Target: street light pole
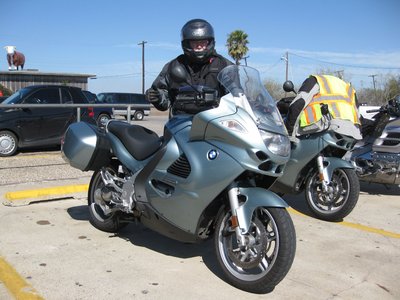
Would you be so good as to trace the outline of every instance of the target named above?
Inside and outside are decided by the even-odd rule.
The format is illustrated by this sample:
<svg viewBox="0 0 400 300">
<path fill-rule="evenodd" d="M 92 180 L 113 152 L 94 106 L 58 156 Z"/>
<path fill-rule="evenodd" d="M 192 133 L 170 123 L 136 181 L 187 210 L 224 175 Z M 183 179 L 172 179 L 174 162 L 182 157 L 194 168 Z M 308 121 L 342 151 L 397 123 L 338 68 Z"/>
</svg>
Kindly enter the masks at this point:
<svg viewBox="0 0 400 300">
<path fill-rule="evenodd" d="M 145 41 L 143 41 L 137 44 L 142 46 L 142 94 L 144 94 L 145 86 L 145 62 L 144 57 L 145 53 L 144 48 L 145 50 L 145 45 L 147 42 Z"/>
</svg>

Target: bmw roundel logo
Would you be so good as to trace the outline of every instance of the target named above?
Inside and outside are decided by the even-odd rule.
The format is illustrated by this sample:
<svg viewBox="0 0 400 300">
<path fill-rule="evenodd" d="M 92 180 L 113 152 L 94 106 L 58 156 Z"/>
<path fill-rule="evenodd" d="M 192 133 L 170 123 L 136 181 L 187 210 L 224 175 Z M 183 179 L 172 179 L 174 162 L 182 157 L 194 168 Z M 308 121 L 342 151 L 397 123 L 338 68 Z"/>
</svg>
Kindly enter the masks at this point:
<svg viewBox="0 0 400 300">
<path fill-rule="evenodd" d="M 209 150 L 207 154 L 207 158 L 210 160 L 213 160 L 217 158 L 218 154 L 219 154 L 217 150 L 213 149 L 211 150 Z"/>
</svg>

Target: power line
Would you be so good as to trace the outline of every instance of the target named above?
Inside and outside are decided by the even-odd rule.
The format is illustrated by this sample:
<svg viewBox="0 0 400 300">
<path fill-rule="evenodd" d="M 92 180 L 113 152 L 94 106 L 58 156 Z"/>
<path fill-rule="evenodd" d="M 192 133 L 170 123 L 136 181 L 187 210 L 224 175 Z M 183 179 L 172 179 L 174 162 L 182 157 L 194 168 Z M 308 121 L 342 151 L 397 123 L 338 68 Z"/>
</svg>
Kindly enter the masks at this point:
<svg viewBox="0 0 400 300">
<path fill-rule="evenodd" d="M 377 69 L 396 70 L 400 70 L 400 67 L 385 67 L 375 66 L 373 67 L 356 65 L 344 64 L 327 61 L 317 59 L 304 56 L 292 52 L 288 52 L 292 55 L 303 58 L 327 64 L 330 64 L 340 66 L 356 68 L 373 69 Z"/>
</svg>

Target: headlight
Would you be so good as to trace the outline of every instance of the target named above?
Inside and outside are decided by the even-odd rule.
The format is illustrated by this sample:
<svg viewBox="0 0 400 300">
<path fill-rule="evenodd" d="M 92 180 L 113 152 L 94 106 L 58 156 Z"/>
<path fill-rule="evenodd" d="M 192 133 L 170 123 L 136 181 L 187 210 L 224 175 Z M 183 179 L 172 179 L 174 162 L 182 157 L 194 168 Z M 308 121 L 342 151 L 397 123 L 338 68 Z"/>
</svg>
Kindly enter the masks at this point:
<svg viewBox="0 0 400 300">
<path fill-rule="evenodd" d="M 264 143 L 268 149 L 270 151 L 274 154 L 286 157 L 290 155 L 290 142 L 287 136 L 286 136 L 279 134 L 272 133 L 261 130 L 260 131 L 261 135 L 263 139 Z"/>
</svg>

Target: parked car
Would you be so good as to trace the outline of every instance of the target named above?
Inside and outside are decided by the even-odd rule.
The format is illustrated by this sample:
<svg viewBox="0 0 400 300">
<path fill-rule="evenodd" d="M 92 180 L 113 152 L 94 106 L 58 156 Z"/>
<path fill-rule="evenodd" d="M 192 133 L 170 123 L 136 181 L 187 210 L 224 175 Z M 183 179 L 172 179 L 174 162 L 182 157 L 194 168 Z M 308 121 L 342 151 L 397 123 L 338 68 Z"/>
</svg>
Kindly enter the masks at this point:
<svg viewBox="0 0 400 300">
<path fill-rule="evenodd" d="M 44 104 L 67 104 L 71 103 L 80 104 L 87 104 L 89 103 L 80 88 L 60 85 L 37 85 L 23 88 L 18 91 L 6 99 L 2 104 L 9 104 L 11 108 L 0 108 L 0 156 L 11 156 L 20 148 L 29 147 L 46 146 L 55 146 L 61 144 L 61 138 L 70 124 L 76 121 L 77 117 L 77 108 L 64 108 L 62 107 L 50 108 L 43 107 Z M 81 108 L 81 120 L 95 123 L 93 118 L 94 114 L 92 108 Z M 32 107 L 26 108 L 13 108 L 11 104 L 32 104 Z"/>
<path fill-rule="evenodd" d="M 128 93 L 112 93 L 106 92 L 108 93 L 99 93 L 97 96 L 101 103 L 107 103 L 130 104 L 139 104 L 140 106 L 131 109 L 131 113 L 132 119 L 139 120 L 143 120 L 144 116 L 149 116 L 150 112 L 150 103 L 146 99 L 144 94 Z M 117 107 L 119 108 L 113 108 L 113 113 L 114 117 L 118 116 L 122 116 L 127 119 L 127 108 Z"/>
<path fill-rule="evenodd" d="M 106 124 L 113 116 L 113 108 L 111 107 L 98 107 L 94 106 L 93 108 L 94 114 L 94 118 L 96 121 L 97 126 L 101 128 L 104 128 Z M 98 100 L 97 95 L 89 91 L 84 90 L 81 92 L 83 92 L 87 99 L 89 103 L 98 104 L 104 103 Z"/>
</svg>

